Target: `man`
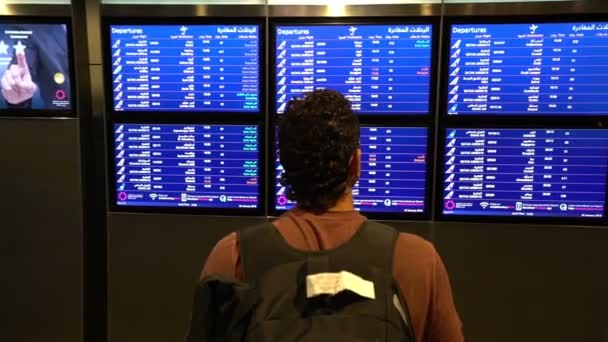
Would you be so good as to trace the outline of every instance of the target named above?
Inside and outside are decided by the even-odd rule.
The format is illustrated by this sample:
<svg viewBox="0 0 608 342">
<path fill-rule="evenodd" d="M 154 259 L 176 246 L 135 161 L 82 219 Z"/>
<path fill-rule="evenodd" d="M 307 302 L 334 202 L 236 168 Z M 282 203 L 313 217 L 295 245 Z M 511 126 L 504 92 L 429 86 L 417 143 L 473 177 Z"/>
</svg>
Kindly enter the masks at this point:
<svg viewBox="0 0 608 342">
<path fill-rule="evenodd" d="M 2 88 L 1 92 L 9 108 L 32 108 L 34 95 L 39 90 L 42 107 L 37 109 L 69 109 L 71 96 L 70 91 L 69 62 L 66 29 L 65 25 L 57 24 L 38 24 L 34 25 L 20 25 L 15 28 L 15 32 L 25 32 L 29 38 L 21 40 L 16 38 L 14 47 L 15 53 L 11 62 L 7 67 L 0 81 Z"/>
<path fill-rule="evenodd" d="M 361 152 L 359 145 L 359 121 L 342 94 L 329 90 L 317 90 L 304 98 L 292 100 L 288 105 L 279 126 L 280 160 L 285 169 L 282 181 L 288 189 L 288 197 L 298 203 L 296 208 L 284 214 L 272 223 L 288 244 L 299 250 L 312 251 L 334 249 L 349 241 L 367 219 L 355 210 L 352 189 L 360 174 Z M 417 342 L 459 342 L 464 340 L 461 330 L 461 324 L 454 305 L 447 272 L 439 256 L 431 243 L 411 234 L 400 233 L 396 243 L 393 259 L 393 276 L 400 288 L 408 307 Z M 213 274 L 242 281 L 244 272 L 239 254 L 237 234 L 233 233 L 221 240 L 212 251 L 203 270 L 203 276 Z"/>
</svg>

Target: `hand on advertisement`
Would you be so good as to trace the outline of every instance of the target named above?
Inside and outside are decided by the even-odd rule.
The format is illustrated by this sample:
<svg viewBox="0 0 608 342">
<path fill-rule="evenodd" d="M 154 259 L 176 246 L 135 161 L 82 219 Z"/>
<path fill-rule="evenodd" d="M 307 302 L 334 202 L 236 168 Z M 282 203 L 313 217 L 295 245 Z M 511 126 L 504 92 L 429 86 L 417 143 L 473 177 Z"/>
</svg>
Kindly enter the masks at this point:
<svg viewBox="0 0 608 342">
<path fill-rule="evenodd" d="M 37 89 L 37 85 L 32 80 L 28 64 L 24 53 L 16 53 L 17 60 L 17 64 L 11 64 L 9 68 L 7 68 L 1 80 L 2 92 L 3 97 L 11 104 L 19 104 L 32 98 Z"/>
</svg>

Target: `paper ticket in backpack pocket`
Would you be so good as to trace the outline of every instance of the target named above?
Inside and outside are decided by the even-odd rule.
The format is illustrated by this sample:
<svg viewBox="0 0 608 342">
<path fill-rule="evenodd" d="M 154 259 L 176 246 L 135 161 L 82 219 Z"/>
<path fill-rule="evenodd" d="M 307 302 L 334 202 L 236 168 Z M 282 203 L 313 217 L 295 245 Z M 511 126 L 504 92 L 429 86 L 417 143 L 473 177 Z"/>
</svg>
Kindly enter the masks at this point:
<svg viewBox="0 0 608 342">
<path fill-rule="evenodd" d="M 359 295 L 359 296 L 370 299 L 375 299 L 375 292 L 374 283 L 347 271 L 343 271 L 335 273 L 321 273 L 309 275 L 306 278 L 307 299 L 323 295 L 335 295 L 343 291 L 348 290 Z"/>
</svg>

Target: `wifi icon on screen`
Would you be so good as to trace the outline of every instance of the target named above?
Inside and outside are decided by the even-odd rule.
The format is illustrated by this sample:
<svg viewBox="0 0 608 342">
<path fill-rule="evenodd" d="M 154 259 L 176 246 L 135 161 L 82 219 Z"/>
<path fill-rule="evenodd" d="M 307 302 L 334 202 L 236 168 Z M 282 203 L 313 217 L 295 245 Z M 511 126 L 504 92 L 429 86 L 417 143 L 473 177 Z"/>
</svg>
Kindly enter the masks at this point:
<svg viewBox="0 0 608 342">
<path fill-rule="evenodd" d="M 483 209 L 486 209 L 489 205 L 489 203 L 487 202 L 481 202 L 480 205 Z"/>
<path fill-rule="evenodd" d="M 151 193 L 153 194 L 149 194 L 149 197 L 153 200 L 157 199 L 158 197 L 159 196 L 155 193 Z"/>
</svg>

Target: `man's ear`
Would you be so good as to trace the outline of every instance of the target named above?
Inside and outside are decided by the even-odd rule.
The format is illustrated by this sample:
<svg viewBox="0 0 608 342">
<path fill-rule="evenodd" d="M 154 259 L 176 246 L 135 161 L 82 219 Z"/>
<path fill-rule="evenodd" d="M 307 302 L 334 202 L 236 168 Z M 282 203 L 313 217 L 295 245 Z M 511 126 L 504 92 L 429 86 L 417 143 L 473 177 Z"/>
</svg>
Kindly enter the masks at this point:
<svg viewBox="0 0 608 342">
<path fill-rule="evenodd" d="M 349 166 L 349 179 L 351 179 L 351 186 L 355 184 L 358 179 L 360 178 L 361 172 L 361 149 L 359 146 L 355 151 L 353 155 L 352 160 Z"/>
</svg>

